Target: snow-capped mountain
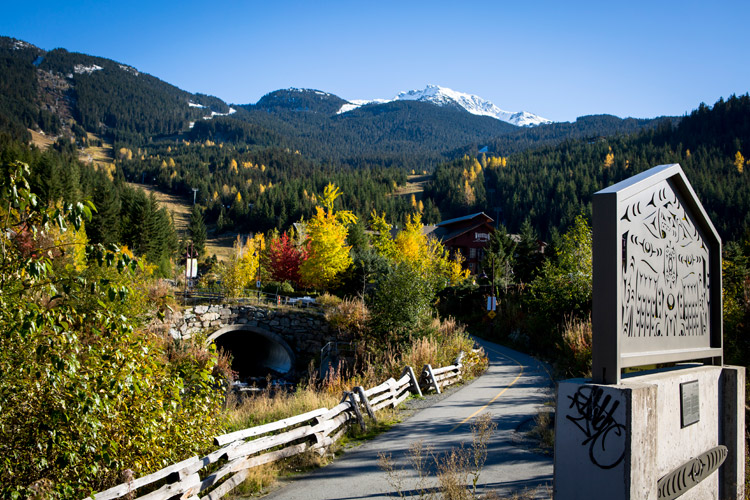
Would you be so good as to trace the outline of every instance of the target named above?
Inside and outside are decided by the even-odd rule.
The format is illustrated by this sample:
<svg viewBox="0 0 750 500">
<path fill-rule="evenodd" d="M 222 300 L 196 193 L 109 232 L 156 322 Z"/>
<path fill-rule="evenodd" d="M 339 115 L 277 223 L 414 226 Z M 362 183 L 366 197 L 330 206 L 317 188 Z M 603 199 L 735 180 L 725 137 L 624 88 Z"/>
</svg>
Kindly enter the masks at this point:
<svg viewBox="0 0 750 500">
<path fill-rule="evenodd" d="M 400 100 L 413 100 L 433 103 L 440 106 L 457 106 L 472 114 L 491 117 L 519 126 L 533 126 L 549 123 L 552 121 L 525 111 L 513 112 L 502 110 L 493 103 L 478 96 L 460 92 L 447 88 L 435 85 L 428 85 L 425 89 L 402 92 L 392 99 L 360 100 L 352 100 L 345 104 L 339 109 L 338 113 L 344 113 L 368 104 L 378 104 Z"/>
</svg>

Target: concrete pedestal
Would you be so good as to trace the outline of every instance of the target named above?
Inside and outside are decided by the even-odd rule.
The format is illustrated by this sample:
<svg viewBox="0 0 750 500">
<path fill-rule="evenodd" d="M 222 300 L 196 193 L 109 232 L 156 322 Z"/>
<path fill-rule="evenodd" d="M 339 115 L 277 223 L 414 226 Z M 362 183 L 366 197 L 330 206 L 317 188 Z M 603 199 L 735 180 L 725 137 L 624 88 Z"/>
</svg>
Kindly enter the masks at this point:
<svg viewBox="0 0 750 500">
<path fill-rule="evenodd" d="M 723 367 L 690 365 L 650 372 L 624 378 L 619 385 L 598 385 L 582 379 L 567 380 L 558 385 L 555 430 L 554 499 L 559 500 L 609 499 L 614 500 L 638 499 L 653 500 L 660 498 L 657 483 L 665 476 L 694 460 L 685 476 L 696 477 L 701 481 L 689 488 L 683 485 L 678 498 L 686 500 L 744 499 L 744 458 L 745 446 L 744 393 L 745 367 Z M 727 446 L 728 456 L 717 472 L 707 473 L 709 461 L 701 456 L 720 445 Z M 682 408 L 681 384 L 692 387 L 694 408 Z M 697 417 L 697 422 L 685 425 L 683 415 Z"/>
</svg>

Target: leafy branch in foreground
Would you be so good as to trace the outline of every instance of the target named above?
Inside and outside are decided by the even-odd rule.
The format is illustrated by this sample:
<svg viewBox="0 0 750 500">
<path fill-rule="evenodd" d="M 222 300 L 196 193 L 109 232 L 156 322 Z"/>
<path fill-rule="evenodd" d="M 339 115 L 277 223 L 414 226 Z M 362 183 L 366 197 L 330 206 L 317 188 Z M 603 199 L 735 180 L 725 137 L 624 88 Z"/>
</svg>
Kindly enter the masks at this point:
<svg viewBox="0 0 750 500">
<path fill-rule="evenodd" d="M 0 474 L 3 478 L 0 498 L 20 498 L 43 491 L 52 498 L 79 498 L 116 483 L 126 469 L 138 475 L 158 469 L 206 447 L 218 426 L 219 390 L 211 374 L 216 355 L 192 359 L 189 367 L 170 365 L 163 335 L 144 327 L 149 308 L 150 269 L 117 248 L 88 245 L 83 225 L 95 208 L 88 202 L 54 208 L 39 205 L 26 180 L 29 168 L 18 161 L 3 165 L 0 180 L 0 305 Z"/>
</svg>

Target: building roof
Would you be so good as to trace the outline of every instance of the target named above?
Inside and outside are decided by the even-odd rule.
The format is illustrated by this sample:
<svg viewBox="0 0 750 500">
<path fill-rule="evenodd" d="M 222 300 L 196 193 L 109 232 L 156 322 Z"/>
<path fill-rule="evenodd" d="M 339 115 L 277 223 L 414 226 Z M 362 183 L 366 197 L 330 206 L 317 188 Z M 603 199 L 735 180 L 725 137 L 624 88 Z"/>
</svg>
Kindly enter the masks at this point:
<svg viewBox="0 0 750 500">
<path fill-rule="evenodd" d="M 483 218 L 482 222 L 486 222 L 491 223 L 495 221 L 493 219 L 483 212 L 480 212 L 452 219 L 451 219 L 438 223 L 437 226 L 440 227 L 446 226 L 471 220 L 477 218 Z"/>
<path fill-rule="evenodd" d="M 486 224 L 490 224 L 495 221 L 483 212 L 482 212 L 444 221 L 433 226 L 424 226 L 423 230 L 423 234 L 433 236 L 443 242 L 449 241 L 455 238 L 480 227 Z"/>
</svg>

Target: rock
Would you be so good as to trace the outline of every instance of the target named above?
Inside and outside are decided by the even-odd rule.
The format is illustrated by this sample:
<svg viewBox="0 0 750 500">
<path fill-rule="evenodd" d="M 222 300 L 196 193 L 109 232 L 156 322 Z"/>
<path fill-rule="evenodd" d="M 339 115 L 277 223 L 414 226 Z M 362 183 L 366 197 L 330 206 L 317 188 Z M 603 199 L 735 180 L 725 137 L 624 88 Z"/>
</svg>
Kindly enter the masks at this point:
<svg viewBox="0 0 750 500">
<path fill-rule="evenodd" d="M 203 322 L 210 322 L 219 319 L 220 315 L 216 312 L 207 312 L 207 313 L 203 315 L 201 319 L 202 319 Z"/>
</svg>

